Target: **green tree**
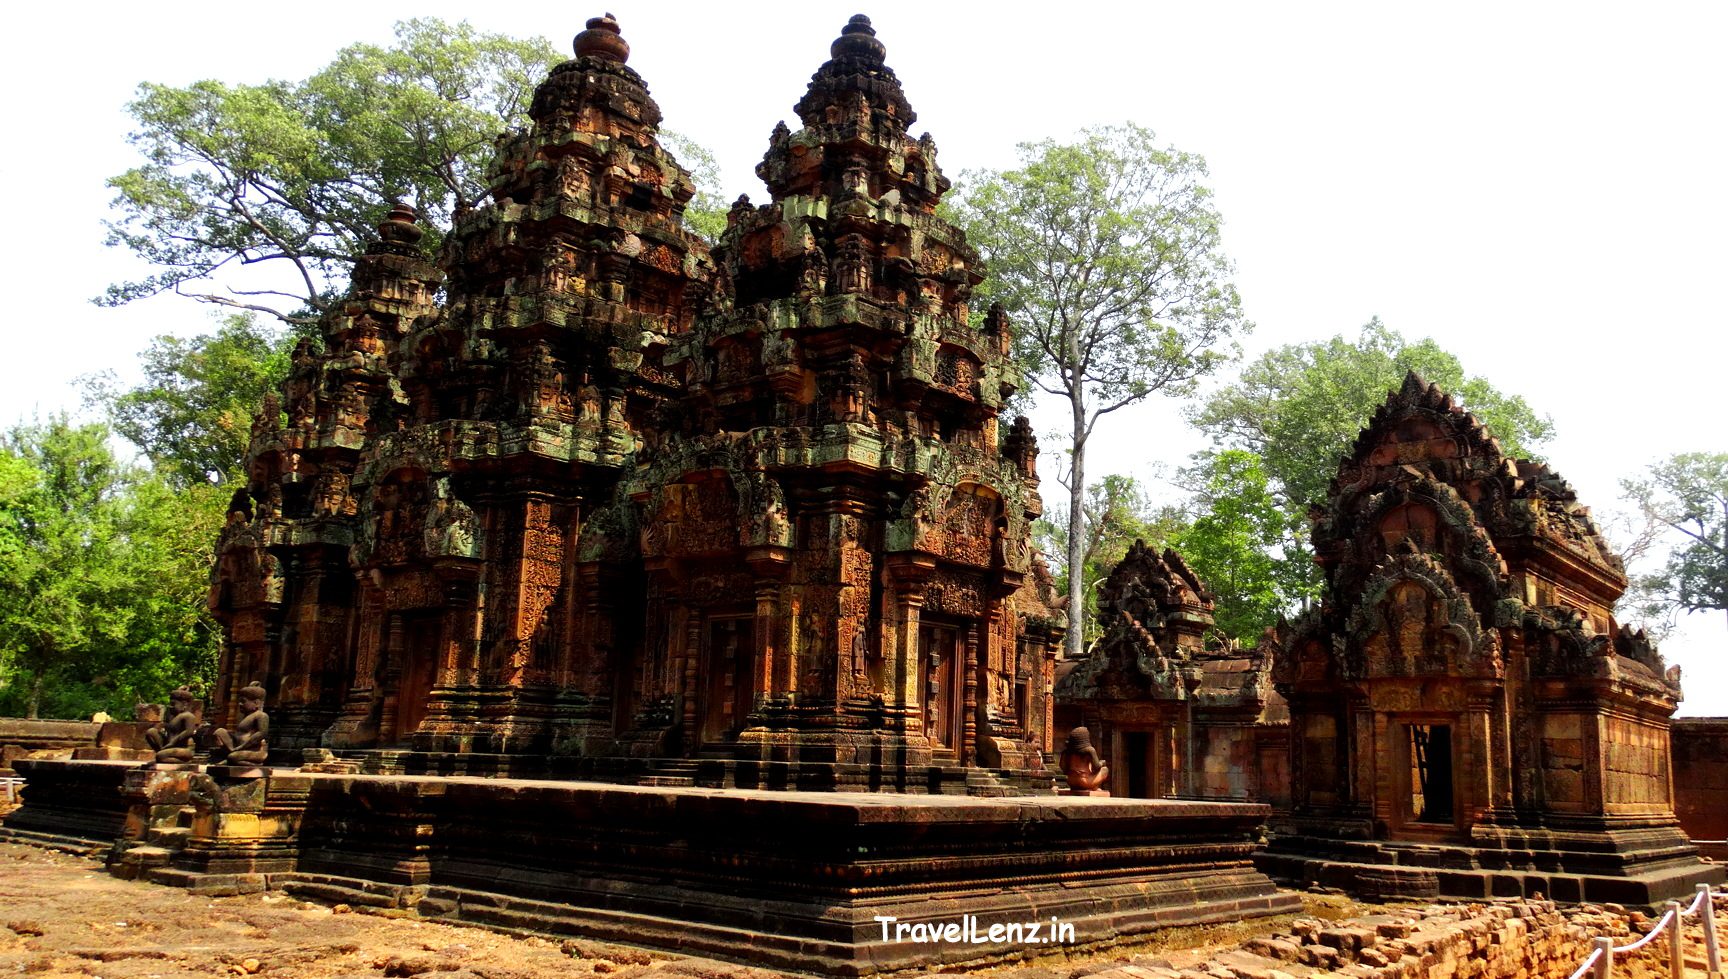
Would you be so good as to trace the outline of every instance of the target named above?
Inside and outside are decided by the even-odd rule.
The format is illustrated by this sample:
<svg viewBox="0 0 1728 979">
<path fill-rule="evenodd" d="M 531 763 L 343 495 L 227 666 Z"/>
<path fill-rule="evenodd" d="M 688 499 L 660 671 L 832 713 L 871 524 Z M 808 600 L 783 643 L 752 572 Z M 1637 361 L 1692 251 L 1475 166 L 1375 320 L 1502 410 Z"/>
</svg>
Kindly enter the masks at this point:
<svg viewBox="0 0 1728 979">
<path fill-rule="evenodd" d="M 124 471 L 107 446 L 107 430 L 101 425 L 75 425 L 62 414 L 43 424 L 17 425 L 0 438 L 0 562 L 0 677 L 8 689 L 0 690 L 31 719 L 40 716 L 50 678 L 76 664 L 91 661 L 123 639 L 129 624 L 129 610 L 116 600 L 125 580 L 118 566 L 117 500 Z"/>
<path fill-rule="evenodd" d="M 144 279 L 113 284 L 98 302 L 112 306 L 165 291 L 307 324 L 336 302 L 351 268 L 394 201 L 412 204 L 428 232 L 420 246 L 433 256 L 455 214 L 483 203 L 488 193 L 487 173 L 500 131 L 526 126 L 534 89 L 564 57 L 545 38 L 519 39 L 429 17 L 398 22 L 393 45 L 355 44 L 342 49 L 327 66 L 305 80 L 239 84 L 206 79 L 181 88 L 145 82 L 127 108 L 137 125 L 130 138 L 147 162 L 111 179 L 118 219 L 109 222 L 109 244 L 128 248 L 157 269 Z M 666 134 L 669 146 L 694 160 L 699 190 L 689 221 L 699 233 L 712 236 L 724 220 L 712 154 L 677 134 Z"/>
<path fill-rule="evenodd" d="M 216 664 L 218 632 L 205 607 L 213 541 L 224 517 L 227 491 L 209 483 L 180 487 L 117 460 L 109 447 L 107 428 L 94 424 L 77 425 L 60 415 L 42 424 L 18 425 L 0 437 L 0 713 L 76 717 L 101 709 L 120 714 L 140 698 L 155 699 L 182 683 L 207 684 Z"/>
<path fill-rule="evenodd" d="M 131 137 L 147 162 L 110 180 L 119 217 L 109 224 L 109 243 L 130 249 L 158 269 L 144 280 L 115 284 L 100 301 L 113 305 L 165 291 L 183 292 L 201 300 L 305 323 L 327 308 L 393 200 L 409 202 L 424 216 L 430 231 L 422 243 L 431 255 L 454 212 L 477 205 L 486 195 L 485 171 L 501 128 L 523 125 L 534 87 L 561 58 L 546 39 L 521 40 L 429 18 L 400 22 L 394 46 L 351 44 L 310 79 L 248 85 L 206 80 L 182 87 L 145 83 L 128 109 L 138 126 Z M 244 288 L 200 284 L 226 270 L 247 266 L 284 267 L 288 273 L 250 278 Z"/>
<path fill-rule="evenodd" d="M 725 229 L 729 207 L 720 189 L 720 171 L 718 161 L 712 152 L 681 133 L 662 128 L 658 137 L 662 145 L 676 157 L 682 166 L 689 170 L 696 192 L 687 205 L 683 215 L 686 226 L 710 244 L 715 244 Z"/>
<path fill-rule="evenodd" d="M 1229 636 L 1251 645 L 1262 631 L 1276 621 L 1292 583 L 1283 580 L 1281 558 L 1289 558 L 1288 520 L 1274 499 L 1260 456 L 1243 450 L 1226 450 L 1210 455 L 1195 496 L 1197 513 L 1190 525 L 1176 533 L 1172 543 L 1211 590 L 1216 601 L 1216 627 Z"/>
<path fill-rule="evenodd" d="M 118 524 L 123 546 L 117 560 L 122 585 L 114 597 L 115 606 L 124 610 L 129 624 L 123 645 L 94 665 L 84 678 L 94 705 L 118 715 L 139 700 L 161 701 L 167 691 L 185 683 L 206 690 L 214 683 L 221 641 L 221 629 L 208 610 L 207 601 L 215 542 L 223 524 L 231 494 L 230 488 L 204 483 L 181 487 L 149 473 L 132 480 L 120 502 Z"/>
<path fill-rule="evenodd" d="M 968 174 L 952 211 L 987 260 L 992 278 L 984 298 L 1001 302 L 1016 322 L 1016 356 L 1037 389 L 1068 401 L 1068 567 L 1084 565 L 1086 481 L 1085 462 L 1090 438 L 1101 418 L 1159 392 L 1180 393 L 1226 358 L 1219 349 L 1248 329 L 1221 245 L 1220 218 L 1202 181 L 1208 175 L 1201 157 L 1158 145 L 1152 131 L 1131 124 L 1083 131 L 1075 143 L 1042 142 L 1021 144 L 1021 167 L 1001 172 Z M 1082 576 L 1069 576 L 1069 656 L 1080 656 L 1085 618 Z"/>
<path fill-rule="evenodd" d="M 1429 339 L 1411 342 L 1375 318 L 1364 326 L 1354 341 L 1339 335 L 1325 341 L 1277 347 L 1247 364 L 1236 381 L 1218 390 L 1190 410 L 1190 420 L 1213 439 L 1214 448 L 1200 454 L 1184 479 L 1198 494 L 1213 482 L 1225 450 L 1241 450 L 1257 456 L 1267 491 L 1284 520 L 1280 533 L 1264 542 L 1273 559 L 1274 584 L 1282 606 L 1290 610 L 1316 597 L 1321 580 L 1308 544 L 1306 515 L 1310 506 L 1322 503 L 1339 463 L 1379 407 L 1412 369 L 1449 392 L 1490 429 L 1509 456 L 1539 459 L 1535 450 L 1553 435 L 1552 421 L 1536 413 L 1522 397 L 1501 393 L 1486 380 L 1466 373 L 1457 358 Z M 1239 468 L 1239 463 L 1227 462 L 1224 469 Z M 1253 508 L 1252 499 L 1238 504 Z"/>
<path fill-rule="evenodd" d="M 1659 612 L 1668 610 L 1728 612 L 1728 454 L 1695 452 L 1678 454 L 1654 465 L 1643 478 L 1622 480 L 1623 498 L 1633 502 L 1650 523 L 1666 529 L 1676 541 L 1662 569 L 1637 583 L 1651 597 L 1644 612 Z"/>
<path fill-rule="evenodd" d="M 137 386 L 123 389 L 113 371 L 84 377 L 87 402 L 103 410 L 116 432 L 142 449 L 157 473 L 178 486 L 224 482 L 236 476 L 250 436 L 251 422 L 264 395 L 279 388 L 289 369 L 289 347 L 298 334 L 266 327 L 250 312 L 225 316 L 216 333 L 184 338 L 167 335 L 156 337 L 141 356 L 145 380 Z"/>
<path fill-rule="evenodd" d="M 1140 483 L 1130 475 L 1110 474 L 1088 487 L 1084 516 L 1086 538 L 1082 544 L 1082 591 L 1085 602 L 1086 643 L 1097 635 L 1096 606 L 1097 586 L 1126 555 L 1131 544 L 1138 539 L 1159 550 L 1186 526 L 1186 517 L 1178 507 L 1154 504 Z M 1067 541 L 1064 525 L 1041 519 L 1034 527 L 1035 540 L 1040 550 L 1053 556 L 1053 569 L 1059 589 L 1067 589 Z"/>
</svg>

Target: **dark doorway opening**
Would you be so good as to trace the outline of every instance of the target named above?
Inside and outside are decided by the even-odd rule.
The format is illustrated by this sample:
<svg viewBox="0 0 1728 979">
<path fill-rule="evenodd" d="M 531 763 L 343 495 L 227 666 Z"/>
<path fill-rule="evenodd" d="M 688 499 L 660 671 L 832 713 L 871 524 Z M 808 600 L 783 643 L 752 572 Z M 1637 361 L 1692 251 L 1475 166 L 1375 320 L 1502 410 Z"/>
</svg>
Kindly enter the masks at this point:
<svg viewBox="0 0 1728 979">
<path fill-rule="evenodd" d="M 1127 781 L 1126 796 L 1133 798 L 1154 798 L 1149 777 L 1151 754 L 1149 750 L 1150 733 L 1143 731 L 1125 732 L 1126 768 Z"/>
<path fill-rule="evenodd" d="M 1417 822 L 1451 824 L 1454 820 L 1452 742 L 1450 724 L 1412 724 L 1408 726 L 1410 765 L 1410 818 Z"/>
<path fill-rule="evenodd" d="M 710 621 L 703 675 L 705 679 L 698 737 L 701 746 L 710 747 L 732 741 L 743 727 L 754 705 L 753 667 L 755 663 L 754 619 L 749 617 L 729 617 Z"/>
</svg>

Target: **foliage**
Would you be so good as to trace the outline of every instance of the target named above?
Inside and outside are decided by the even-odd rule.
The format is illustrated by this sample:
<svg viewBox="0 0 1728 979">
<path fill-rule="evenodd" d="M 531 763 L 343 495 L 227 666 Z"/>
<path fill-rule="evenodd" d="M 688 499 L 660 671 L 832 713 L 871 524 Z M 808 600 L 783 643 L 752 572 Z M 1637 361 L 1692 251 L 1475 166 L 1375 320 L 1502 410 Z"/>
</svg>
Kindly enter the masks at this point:
<svg viewBox="0 0 1728 979">
<path fill-rule="evenodd" d="M 1623 497 L 1634 503 L 1652 524 L 1666 529 L 1676 542 L 1662 569 L 1637 583 L 1650 598 L 1642 611 L 1657 613 L 1668 609 L 1688 611 L 1728 611 L 1728 453 L 1680 453 L 1652 466 L 1646 477 L 1622 481 Z"/>
<path fill-rule="evenodd" d="M 710 244 L 716 243 L 725 229 L 729 205 L 724 201 L 720 187 L 720 172 L 718 162 L 712 152 L 681 133 L 663 128 L 658 133 L 659 142 L 690 172 L 696 191 L 683 213 L 686 226 Z"/>
<path fill-rule="evenodd" d="M 1284 597 L 1304 583 L 1287 581 L 1289 561 L 1280 561 L 1278 555 L 1288 558 L 1292 544 L 1287 533 L 1289 524 L 1272 495 L 1261 457 L 1243 450 L 1225 450 L 1209 456 L 1196 495 L 1197 514 L 1191 524 L 1177 533 L 1172 543 L 1214 594 L 1217 629 L 1251 646 L 1263 630 L 1274 623 L 1285 604 Z"/>
<path fill-rule="evenodd" d="M 1082 545 L 1083 591 L 1085 606 L 1086 642 L 1090 642 L 1099 628 L 1096 619 L 1097 586 L 1122 559 L 1137 538 L 1158 550 L 1174 539 L 1187 524 L 1179 508 L 1155 505 L 1140 484 L 1131 476 L 1112 474 L 1088 487 L 1084 515 L 1086 537 Z M 1034 527 L 1035 542 L 1042 552 L 1051 556 L 1058 587 L 1067 588 L 1067 540 L 1064 526 L 1041 519 Z"/>
<path fill-rule="evenodd" d="M 119 548 L 115 499 L 122 473 L 106 444 L 107 431 L 100 425 L 75 426 L 62 414 L 44 424 L 15 427 L 0 438 L 0 450 L 6 461 L 5 496 L 0 498 L 0 668 L 8 679 L 19 681 L 15 698 L 28 717 L 37 717 L 51 675 L 122 640 L 128 625 L 126 611 L 114 609 L 114 597 L 123 584 L 116 560 Z"/>
<path fill-rule="evenodd" d="M 1220 239 L 1220 219 L 1202 182 L 1207 170 L 1201 157 L 1157 145 L 1152 131 L 1129 124 L 1083 131 L 1075 143 L 1038 142 L 1020 145 L 1021 167 L 1007 171 L 968 174 L 951 212 L 987 260 L 992 278 L 984 299 L 999 301 L 1016 322 L 1016 356 L 1036 388 L 1067 400 L 1071 411 L 1068 476 L 1068 566 L 1084 565 L 1085 449 L 1100 418 L 1158 392 L 1181 393 L 1225 359 L 1219 349 L 1247 328 Z M 1070 656 L 1079 654 L 1084 621 L 1083 583 L 1076 575 L 1069 580 Z"/>
<path fill-rule="evenodd" d="M 1249 450 L 1262 456 L 1272 489 L 1282 505 L 1299 513 L 1324 500 L 1329 483 L 1358 435 L 1410 369 L 1440 386 L 1484 423 L 1511 457 L 1539 459 L 1534 451 L 1554 433 L 1551 420 L 1537 414 L 1522 397 L 1503 394 L 1483 378 L 1467 375 L 1457 358 L 1430 339 L 1411 342 L 1376 318 L 1364 325 L 1354 342 L 1339 334 L 1327 341 L 1283 346 L 1269 351 L 1245 366 L 1238 380 L 1213 393 L 1191 411 L 1189 418 L 1219 446 Z"/>
<path fill-rule="evenodd" d="M 1365 325 L 1354 342 L 1340 335 L 1325 341 L 1274 348 L 1245 366 L 1237 380 L 1216 391 L 1190 411 L 1190 420 L 1212 438 L 1215 448 L 1198 454 L 1194 465 L 1185 471 L 1185 482 L 1204 497 L 1222 469 L 1243 472 L 1243 462 L 1222 457 L 1234 449 L 1256 456 L 1266 490 L 1284 521 L 1275 535 L 1268 527 L 1261 543 L 1272 557 L 1271 584 L 1283 609 L 1292 610 L 1316 598 L 1321 582 L 1308 545 L 1307 510 L 1323 502 L 1338 465 L 1378 409 L 1411 369 L 1441 386 L 1484 422 L 1510 456 L 1539 459 L 1533 450 L 1552 436 L 1552 421 L 1534 411 L 1523 398 L 1502 393 L 1484 379 L 1466 374 L 1457 358 L 1430 339 L 1410 342 L 1375 318 Z M 1232 503 L 1232 508 L 1258 509 L 1254 485 L 1226 480 L 1221 486 L 1237 485 L 1252 496 Z M 1217 504 L 1223 490 L 1213 490 L 1209 495 Z"/>
<path fill-rule="evenodd" d="M 124 390 L 111 371 L 84 378 L 87 401 L 103 409 L 117 433 L 136 445 L 147 455 L 155 471 L 178 486 L 225 482 L 236 477 L 249 439 L 251 422 L 264 395 L 279 388 L 289 369 L 289 347 L 297 334 L 268 328 L 249 312 L 227 315 L 215 333 L 186 338 L 157 336 L 141 356 L 145 378 L 143 384 Z"/>
<path fill-rule="evenodd" d="M 561 57 L 545 39 L 520 40 L 426 17 L 397 23 L 393 47 L 357 43 L 341 50 L 330 64 L 306 80 L 234 85 L 207 79 L 182 88 L 145 82 L 128 108 L 138 127 L 130 137 L 147 162 L 111 179 L 118 219 L 109 223 L 109 244 L 127 247 L 158 270 L 143 280 L 113 285 L 99 302 L 111 305 L 188 286 L 236 266 L 286 267 L 289 273 L 263 277 L 246 288 L 188 293 L 199 299 L 305 323 L 327 308 L 393 200 L 411 203 L 431 230 L 421 244 L 432 254 L 453 213 L 477 205 L 486 195 L 485 173 L 500 128 L 524 124 L 534 86 Z"/>
<path fill-rule="evenodd" d="M 210 548 L 224 511 L 222 490 L 208 484 L 182 490 L 119 463 L 108 446 L 108 430 L 97 424 L 76 425 L 63 415 L 41 424 L 17 425 L 0 438 L 0 714 L 85 716 L 101 708 L 121 716 L 140 697 L 158 699 L 174 685 L 210 675 L 215 663 L 215 630 L 202 606 L 210 562 Z"/>
</svg>

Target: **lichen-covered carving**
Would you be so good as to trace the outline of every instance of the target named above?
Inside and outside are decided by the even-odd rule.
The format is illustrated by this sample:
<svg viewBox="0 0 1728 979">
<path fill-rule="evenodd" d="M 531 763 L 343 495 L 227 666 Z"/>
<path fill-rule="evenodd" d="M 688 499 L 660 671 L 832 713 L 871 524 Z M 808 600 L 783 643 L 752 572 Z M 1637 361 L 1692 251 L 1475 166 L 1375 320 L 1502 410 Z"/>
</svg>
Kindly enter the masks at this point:
<svg viewBox="0 0 1728 979">
<path fill-rule="evenodd" d="M 1326 581 L 1319 603 L 1268 638 L 1274 685 L 1289 701 L 1292 828 L 1303 834 L 1427 841 L 1463 838 L 1521 847 L 1515 828 L 1559 820 L 1589 846 L 1611 851 L 1622 845 L 1605 834 L 1632 826 L 1659 836 L 1672 825 L 1664 757 L 1669 721 L 1681 691 L 1646 636 L 1619 627 L 1611 611 L 1627 584 L 1624 570 L 1571 488 L 1545 465 L 1505 457 L 1498 442 L 1451 397 L 1411 372 L 1361 433 L 1314 514 L 1313 541 Z M 1565 863 L 1550 853 L 1537 863 Z"/>
<path fill-rule="evenodd" d="M 694 185 L 656 137 L 661 115 L 610 16 L 594 18 L 533 97 L 530 129 L 500 137 L 486 205 L 458 214 L 435 264 L 422 258 L 414 212 L 394 208 L 355 271 L 349 298 L 322 322 L 323 344 L 297 346 L 283 402 L 272 395 L 254 427 L 246 487 L 223 533 L 211 604 L 229 631 L 217 700 L 223 724 L 232 724 L 243 679 L 275 677 L 271 745 L 579 755 L 730 754 L 745 761 L 830 758 L 833 774 L 854 765 L 896 768 L 886 787 L 964 786 L 964 777 L 928 773 L 987 762 L 1028 786 L 1048 784 L 1039 753 L 1052 749 L 1048 687 L 1060 630 L 1029 539 L 1038 512 L 1033 432 L 1019 419 L 998 449 L 998 410 L 1016 383 L 1006 317 L 994 309 L 975 327 L 968 303 L 984 272 L 963 234 L 936 214 L 947 187 L 932 138 L 908 133 L 915 116 L 866 17 L 849 21 L 797 106 L 800 127 L 774 126 L 761 170 L 771 199 L 737 202 L 713 251 L 682 222 Z"/>
</svg>

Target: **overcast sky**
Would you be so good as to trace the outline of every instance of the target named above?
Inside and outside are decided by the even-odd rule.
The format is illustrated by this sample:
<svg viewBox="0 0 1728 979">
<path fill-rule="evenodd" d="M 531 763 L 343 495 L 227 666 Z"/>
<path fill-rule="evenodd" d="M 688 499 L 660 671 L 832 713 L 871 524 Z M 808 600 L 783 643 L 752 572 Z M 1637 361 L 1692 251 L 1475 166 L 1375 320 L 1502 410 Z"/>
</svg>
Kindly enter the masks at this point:
<svg viewBox="0 0 1728 979">
<path fill-rule="evenodd" d="M 850 14 L 869 13 L 946 172 L 1013 165 L 1015 144 L 1127 119 L 1155 129 L 1163 140 L 1206 157 L 1247 312 L 1258 326 L 1245 351 L 1354 332 L 1374 314 L 1409 337 L 1430 336 L 1504 391 L 1521 394 L 1557 423 L 1548 458 L 1599 513 L 1618 507 L 1618 480 L 1675 451 L 1728 451 L 1721 375 L 1728 358 L 1723 269 L 1728 268 L 1727 3 L 1309 4 L 1272 3 L 1108 4 L 797 3 L 701 4 L 607 0 L 669 125 L 716 152 L 728 194 L 765 195 L 752 169 Z M 123 107 L 138 83 L 305 77 L 350 41 L 388 42 L 392 20 L 411 14 L 470 20 L 484 29 L 550 37 L 564 51 L 591 11 L 563 4 L 419 2 L 411 8 L 368 3 L 25 5 L 8 14 L 14 45 L 0 65 L 5 230 L 0 251 L 10 322 L 0 366 L 0 422 L 78 405 L 77 375 L 109 368 L 128 375 L 151 335 L 209 331 L 210 312 L 169 296 L 110 311 L 87 302 L 110 282 L 142 275 L 140 265 L 102 245 L 108 178 L 135 164 Z M 1154 466 L 1177 466 L 1200 444 L 1173 403 L 1157 400 L 1103 425 L 1089 471 L 1138 473 L 1171 498 Z M 1692 615 L 1663 651 L 1685 668 L 1686 714 L 1728 714 L 1728 622 Z M 1046 506 L 1062 492 L 1047 473 Z"/>
</svg>

